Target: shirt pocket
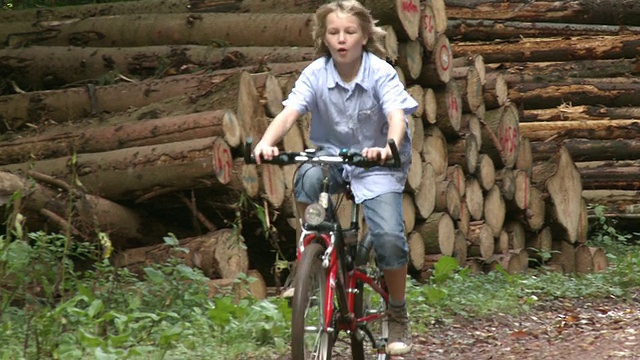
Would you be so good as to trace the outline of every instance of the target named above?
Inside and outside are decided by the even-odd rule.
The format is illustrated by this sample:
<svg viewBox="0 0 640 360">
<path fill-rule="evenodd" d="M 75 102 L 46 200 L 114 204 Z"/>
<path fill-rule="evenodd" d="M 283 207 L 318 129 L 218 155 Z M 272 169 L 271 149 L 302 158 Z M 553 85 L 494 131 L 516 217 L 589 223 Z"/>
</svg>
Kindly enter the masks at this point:
<svg viewBox="0 0 640 360">
<path fill-rule="evenodd" d="M 379 141 L 386 139 L 386 135 L 388 131 L 388 125 L 384 116 L 381 107 L 376 104 L 370 107 L 361 108 L 358 112 L 357 117 L 357 125 L 359 129 L 360 139 L 364 147 L 381 146 Z"/>
</svg>

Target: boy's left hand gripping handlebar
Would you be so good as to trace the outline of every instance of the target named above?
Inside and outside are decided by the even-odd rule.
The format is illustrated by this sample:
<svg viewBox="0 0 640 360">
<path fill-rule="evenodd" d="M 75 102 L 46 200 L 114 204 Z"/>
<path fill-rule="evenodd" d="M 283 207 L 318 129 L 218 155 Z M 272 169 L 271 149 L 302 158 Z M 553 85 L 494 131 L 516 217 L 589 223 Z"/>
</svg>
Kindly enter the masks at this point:
<svg viewBox="0 0 640 360">
<path fill-rule="evenodd" d="M 244 156 L 245 164 L 257 164 L 256 159 L 253 153 L 252 142 L 253 142 L 252 138 L 247 138 L 246 143 L 245 141 Z M 289 153 L 279 153 L 281 154 L 268 161 L 264 161 L 273 164 L 279 164 L 283 165 L 290 164 L 293 159 Z"/>
</svg>

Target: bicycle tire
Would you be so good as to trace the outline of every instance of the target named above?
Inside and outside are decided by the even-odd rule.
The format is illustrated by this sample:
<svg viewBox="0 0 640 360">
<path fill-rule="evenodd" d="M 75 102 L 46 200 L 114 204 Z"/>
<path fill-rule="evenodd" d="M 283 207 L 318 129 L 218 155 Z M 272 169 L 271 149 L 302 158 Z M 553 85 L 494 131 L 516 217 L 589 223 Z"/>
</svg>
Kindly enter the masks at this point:
<svg viewBox="0 0 640 360">
<path fill-rule="evenodd" d="M 369 286 L 359 281 L 356 285 L 356 292 L 354 300 L 354 313 L 357 319 L 375 312 L 380 313 L 386 311 L 387 305 L 382 296 Z M 367 324 L 367 327 L 378 344 L 385 344 L 388 336 L 388 325 L 386 317 Z M 365 348 L 365 342 L 369 339 L 366 334 L 354 334 L 351 335 L 351 348 L 353 360 L 365 360 L 367 354 Z M 379 285 L 386 291 L 386 286 L 384 286 L 382 279 L 382 272 L 377 268 L 373 259 L 370 259 L 364 267 L 368 272 L 370 276 L 374 278 Z M 383 352 L 375 352 L 375 360 L 386 360 L 391 359 L 389 355 Z M 374 349 L 376 344 L 371 344 L 371 348 Z"/>
<path fill-rule="evenodd" d="M 305 360 L 309 359 L 330 360 L 336 333 L 331 333 L 324 329 L 324 298 L 326 294 L 326 287 L 327 271 L 322 265 L 322 256 L 325 250 L 320 244 L 312 243 L 306 247 L 299 262 L 295 282 L 295 290 L 292 305 L 292 327 L 291 348 L 293 360 Z"/>
</svg>

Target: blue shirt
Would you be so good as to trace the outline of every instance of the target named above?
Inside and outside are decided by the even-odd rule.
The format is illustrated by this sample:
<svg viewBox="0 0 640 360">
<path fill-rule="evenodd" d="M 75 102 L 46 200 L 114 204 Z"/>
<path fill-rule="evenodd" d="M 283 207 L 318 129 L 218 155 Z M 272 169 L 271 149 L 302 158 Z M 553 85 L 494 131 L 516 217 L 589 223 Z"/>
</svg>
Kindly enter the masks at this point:
<svg viewBox="0 0 640 360">
<path fill-rule="evenodd" d="M 401 109 L 405 112 L 406 131 L 400 150 L 401 159 L 404 165 L 402 169 L 392 169 L 385 167 L 375 167 L 368 169 L 345 167 L 344 178 L 350 182 L 357 203 L 384 193 L 403 191 L 411 158 L 411 140 L 406 115 L 413 113 L 418 107 L 417 102 L 407 93 L 394 68 L 384 60 L 369 52 L 364 51 L 359 72 L 351 83 L 346 83 L 341 79 L 334 66 L 333 59 L 325 56 L 316 60 L 303 70 L 287 99 L 283 102 L 284 106 L 292 107 L 302 114 L 311 112 L 310 139 L 314 145 L 336 152 L 343 148 L 358 150 L 368 147 L 385 147 L 387 142 L 388 125 L 387 114 L 396 109 Z"/>
</svg>

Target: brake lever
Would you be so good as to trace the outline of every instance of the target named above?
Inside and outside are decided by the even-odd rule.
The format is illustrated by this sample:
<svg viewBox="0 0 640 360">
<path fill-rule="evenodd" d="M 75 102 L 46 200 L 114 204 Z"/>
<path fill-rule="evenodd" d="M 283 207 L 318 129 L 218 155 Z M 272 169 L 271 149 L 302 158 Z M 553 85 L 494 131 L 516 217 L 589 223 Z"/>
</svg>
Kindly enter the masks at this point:
<svg viewBox="0 0 640 360">
<path fill-rule="evenodd" d="M 388 139 L 387 143 L 388 143 L 389 146 L 392 153 L 393 162 L 394 163 L 389 166 L 399 168 L 401 167 L 401 161 L 399 153 L 399 151 L 395 142 L 393 139 Z"/>
</svg>

